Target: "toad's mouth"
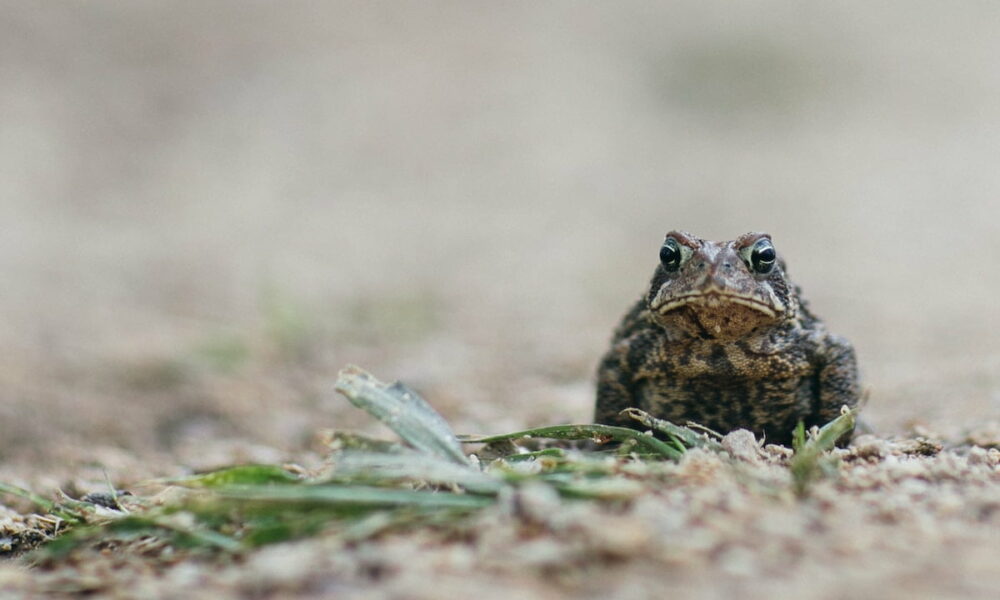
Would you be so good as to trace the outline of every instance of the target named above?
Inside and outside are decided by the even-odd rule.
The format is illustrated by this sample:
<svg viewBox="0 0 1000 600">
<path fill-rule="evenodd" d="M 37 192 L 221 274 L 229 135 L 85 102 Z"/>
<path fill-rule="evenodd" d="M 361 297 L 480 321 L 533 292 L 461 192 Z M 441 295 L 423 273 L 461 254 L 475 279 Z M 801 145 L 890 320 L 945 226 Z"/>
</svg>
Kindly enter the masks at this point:
<svg viewBox="0 0 1000 600">
<path fill-rule="evenodd" d="M 743 306 L 759 312 L 771 318 L 775 318 L 778 313 L 773 306 L 753 297 L 717 291 L 709 292 L 695 292 L 679 296 L 672 297 L 667 301 L 651 308 L 656 312 L 661 315 L 686 306 L 714 309 L 721 309 L 731 305 Z"/>
</svg>

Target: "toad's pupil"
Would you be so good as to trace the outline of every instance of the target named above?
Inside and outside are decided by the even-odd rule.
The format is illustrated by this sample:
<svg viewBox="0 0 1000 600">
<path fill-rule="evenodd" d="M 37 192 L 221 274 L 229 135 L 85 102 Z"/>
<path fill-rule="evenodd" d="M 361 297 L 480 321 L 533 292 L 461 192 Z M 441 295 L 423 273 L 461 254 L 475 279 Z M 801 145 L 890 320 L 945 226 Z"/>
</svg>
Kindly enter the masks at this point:
<svg viewBox="0 0 1000 600">
<path fill-rule="evenodd" d="M 675 246 L 670 244 L 666 244 L 660 248 L 660 259 L 664 266 L 670 268 L 675 268 L 679 265 L 680 253 L 679 249 Z"/>
<path fill-rule="evenodd" d="M 769 272 L 773 266 L 776 256 L 773 247 L 769 245 L 762 245 L 762 247 L 758 247 L 754 249 L 751 255 L 751 261 L 753 269 L 758 273 L 765 274 Z"/>
<path fill-rule="evenodd" d="M 760 262 L 768 263 L 774 261 L 775 257 L 775 252 L 773 248 L 769 247 L 765 247 L 756 251 L 756 259 Z"/>
</svg>

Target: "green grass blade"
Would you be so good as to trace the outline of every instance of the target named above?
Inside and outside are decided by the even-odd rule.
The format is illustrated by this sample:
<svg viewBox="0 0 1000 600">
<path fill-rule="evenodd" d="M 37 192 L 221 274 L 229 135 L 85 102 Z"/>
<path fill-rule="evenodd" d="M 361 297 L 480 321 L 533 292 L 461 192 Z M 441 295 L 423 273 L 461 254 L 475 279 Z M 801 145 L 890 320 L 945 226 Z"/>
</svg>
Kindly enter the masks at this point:
<svg viewBox="0 0 1000 600">
<path fill-rule="evenodd" d="M 241 548 L 238 541 L 213 530 L 193 524 L 184 523 L 181 519 L 155 516 L 150 518 L 136 517 L 127 517 L 111 524 L 108 529 L 112 532 L 131 531 L 142 534 L 149 530 L 153 531 L 157 529 L 164 530 L 170 533 L 174 543 L 188 547 L 201 547 L 208 546 L 234 552 Z M 135 522 L 131 522 L 134 518 Z"/>
<path fill-rule="evenodd" d="M 243 465 L 221 469 L 207 473 L 184 477 L 164 480 L 168 483 L 193 488 L 214 488 L 237 485 L 293 484 L 302 482 L 301 478 L 278 465 L 261 465 Z"/>
<path fill-rule="evenodd" d="M 335 452 L 344 451 L 358 451 L 382 453 L 401 453 L 410 449 L 401 443 L 374 438 L 353 432 L 327 431 L 322 433 L 322 442 L 324 446 Z"/>
<path fill-rule="evenodd" d="M 840 438 L 854 429 L 856 424 L 856 417 L 857 411 L 854 409 L 844 409 L 839 417 L 820 428 L 816 437 L 813 441 L 815 445 L 824 451 L 832 449 Z"/>
<path fill-rule="evenodd" d="M 64 503 L 58 503 L 43 497 L 38 494 L 10 484 L 0 482 L 0 493 L 8 494 L 22 498 L 31 502 L 45 512 L 56 516 L 70 523 L 78 523 L 86 520 L 86 513 Z"/>
<path fill-rule="evenodd" d="M 487 443 L 524 438 L 539 438 L 575 440 L 594 439 L 604 441 L 619 441 L 634 440 L 637 447 L 658 455 L 672 459 L 679 459 L 682 452 L 666 443 L 651 436 L 629 428 L 605 425 L 591 424 L 572 424 L 537 428 L 500 435 L 480 437 L 474 436 L 464 436 L 461 441 L 468 443 Z"/>
<path fill-rule="evenodd" d="M 509 463 L 513 463 L 543 459 L 564 459 L 566 456 L 566 451 L 561 448 L 546 448 L 540 450 L 513 454 L 503 457 L 503 460 Z"/>
<path fill-rule="evenodd" d="M 809 485 L 817 478 L 821 471 L 823 454 L 833 448 L 838 439 L 854 429 L 855 425 L 856 411 L 851 409 L 845 409 L 840 416 L 823 426 L 814 438 L 805 439 L 804 427 L 801 421 L 797 428 L 794 437 L 795 452 L 789 465 L 796 494 L 800 496 L 807 494 Z"/>
<path fill-rule="evenodd" d="M 56 503 L 41 496 L 35 493 L 13 485 L 0 482 L 0 493 L 8 494 L 28 500 L 46 512 L 53 512 L 56 508 Z"/>
<path fill-rule="evenodd" d="M 426 401 L 413 391 L 398 382 L 390 385 L 381 382 L 368 373 L 355 366 L 349 366 L 340 372 L 335 388 L 356 406 L 365 410 L 392 429 L 405 441 L 416 449 L 439 456 L 458 464 L 469 464 L 457 439 L 447 423 Z"/>
<path fill-rule="evenodd" d="M 462 494 L 347 485 L 324 484 L 320 485 L 286 486 L 234 486 L 215 490 L 219 497 L 239 500 L 280 504 L 290 507 L 297 505 L 320 505 L 377 508 L 412 507 L 416 508 L 459 509 L 475 509 L 484 507 L 494 503 L 493 499 L 483 496 Z"/>
<path fill-rule="evenodd" d="M 806 442 L 806 435 L 804 423 L 803 421 L 799 420 L 796 427 L 793 432 L 792 446 L 793 450 L 797 452 L 803 448 Z"/>
<path fill-rule="evenodd" d="M 332 480 L 378 483 L 390 481 L 412 481 L 458 485 L 471 492 L 482 494 L 496 494 L 506 486 L 503 482 L 470 466 L 463 466 L 437 457 L 411 452 L 404 454 L 386 454 L 351 452 L 346 452 L 336 456 Z"/>
<path fill-rule="evenodd" d="M 722 447 L 720 443 L 704 434 L 687 427 L 677 425 L 669 421 L 656 418 L 644 411 L 634 408 L 628 408 L 621 413 L 635 420 L 644 426 L 667 435 L 683 444 L 686 448 L 700 447 L 715 451 L 721 451 Z"/>
<path fill-rule="evenodd" d="M 601 500 L 625 500 L 633 498 L 641 494 L 646 488 L 639 482 L 621 477 L 610 476 L 606 477 L 587 479 L 578 479 L 556 485 L 556 489 L 564 496 L 575 498 Z"/>
<path fill-rule="evenodd" d="M 187 522 L 174 516 L 165 516 L 161 514 L 129 515 L 98 524 L 75 527 L 67 533 L 48 543 L 39 550 L 39 555 L 51 558 L 59 558 L 98 539 L 112 537 L 123 540 L 134 539 L 148 536 L 166 539 L 173 545 L 186 548 L 211 548 L 234 552 L 241 549 L 240 543 L 236 540 L 199 524 L 195 521 Z"/>
</svg>

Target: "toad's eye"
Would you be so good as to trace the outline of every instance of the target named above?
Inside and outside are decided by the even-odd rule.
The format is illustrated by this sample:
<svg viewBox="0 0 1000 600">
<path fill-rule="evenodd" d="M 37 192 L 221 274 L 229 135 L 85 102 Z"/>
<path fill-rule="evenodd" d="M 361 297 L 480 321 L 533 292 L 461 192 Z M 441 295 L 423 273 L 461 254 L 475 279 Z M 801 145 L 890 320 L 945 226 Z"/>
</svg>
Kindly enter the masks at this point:
<svg viewBox="0 0 1000 600">
<path fill-rule="evenodd" d="M 663 268 L 669 272 L 675 271 L 679 269 L 682 259 L 682 255 L 681 250 L 677 242 L 672 238 L 667 238 L 660 250 L 659 255 Z"/>
<path fill-rule="evenodd" d="M 766 239 L 760 239 L 754 246 L 750 254 L 750 265 L 754 272 L 761 274 L 767 274 L 773 269 L 776 259 L 776 253 L 770 240 Z"/>
</svg>

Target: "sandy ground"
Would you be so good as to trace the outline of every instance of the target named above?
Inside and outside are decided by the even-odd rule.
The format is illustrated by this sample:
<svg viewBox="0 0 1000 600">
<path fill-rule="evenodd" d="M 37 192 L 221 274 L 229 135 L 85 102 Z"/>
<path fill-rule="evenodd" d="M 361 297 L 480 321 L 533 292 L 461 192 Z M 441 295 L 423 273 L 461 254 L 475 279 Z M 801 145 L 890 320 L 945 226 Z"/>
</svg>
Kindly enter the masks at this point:
<svg viewBox="0 0 1000 600">
<path fill-rule="evenodd" d="M 416 387 L 462 432 L 504 432 L 525 426 L 590 419 L 593 370 L 616 321 L 649 279 L 663 233 L 678 227 L 712 239 L 769 230 L 818 315 L 856 344 L 870 398 L 865 414 L 881 436 L 921 433 L 956 442 L 1000 419 L 1000 283 L 991 257 L 998 253 L 1000 117 L 999 9 L 987 3 L 898 2 L 805 6 L 795 2 L 437 3 L 409 6 L 389 2 L 309 3 L 4 2 L 0 8 L 0 335 L 0 478 L 45 490 L 101 487 L 106 473 L 120 483 L 244 460 L 277 460 L 307 455 L 318 427 L 369 427 L 367 419 L 331 392 L 332 377 L 348 362 Z M 817 550 L 790 577 L 819 598 L 869 597 L 860 591 L 908 580 L 907 592 L 973 593 L 959 585 L 970 572 L 999 579 L 987 556 L 1000 540 L 998 517 L 957 517 L 954 535 L 927 533 L 954 523 L 919 504 L 907 510 L 931 523 L 925 533 L 883 524 L 878 534 L 921 552 L 875 549 L 829 561 Z M 737 590 L 712 576 L 724 561 L 709 553 L 679 586 L 705 598 Z M 661 576 L 658 561 L 620 564 L 644 590 Z M 488 589 L 504 577 L 486 569 L 482 580 L 456 575 L 458 590 Z M 554 595 L 568 589 L 524 574 L 524 589 Z M 890 503 L 891 494 L 868 490 L 844 508 Z M 979 500 L 966 484 L 952 491 L 962 511 Z M 957 472 L 972 467 L 964 450 L 952 455 Z M 868 569 L 876 556 L 888 556 L 885 570 Z"/>
</svg>

